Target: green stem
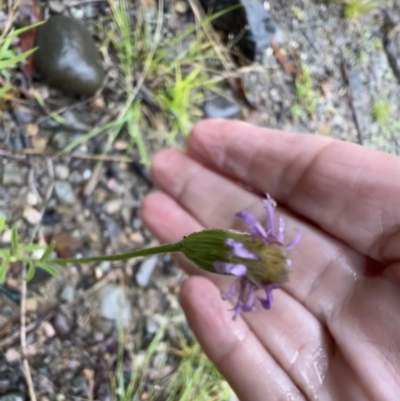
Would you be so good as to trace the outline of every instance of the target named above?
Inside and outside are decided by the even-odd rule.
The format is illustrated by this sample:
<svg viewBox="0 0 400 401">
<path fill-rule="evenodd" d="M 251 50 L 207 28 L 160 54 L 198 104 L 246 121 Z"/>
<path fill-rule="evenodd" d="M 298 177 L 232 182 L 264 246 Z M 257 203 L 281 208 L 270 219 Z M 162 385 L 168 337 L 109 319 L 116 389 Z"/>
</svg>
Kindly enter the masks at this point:
<svg viewBox="0 0 400 401">
<path fill-rule="evenodd" d="M 145 249 L 142 249 L 120 254 L 98 256 L 82 258 L 51 259 L 46 262 L 51 263 L 59 264 L 72 263 L 85 263 L 105 261 L 115 261 L 124 260 L 136 257 L 148 256 L 153 255 L 165 253 L 180 252 L 180 243 L 173 243 Z"/>
</svg>

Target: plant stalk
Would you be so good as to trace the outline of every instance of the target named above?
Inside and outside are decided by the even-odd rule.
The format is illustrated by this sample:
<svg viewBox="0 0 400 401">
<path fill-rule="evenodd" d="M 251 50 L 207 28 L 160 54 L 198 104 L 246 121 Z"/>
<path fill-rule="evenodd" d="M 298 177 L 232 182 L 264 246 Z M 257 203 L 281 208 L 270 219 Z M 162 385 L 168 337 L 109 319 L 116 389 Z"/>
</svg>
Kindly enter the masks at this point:
<svg viewBox="0 0 400 401">
<path fill-rule="evenodd" d="M 180 252 L 180 243 L 167 244 L 145 249 L 141 249 L 120 254 L 98 256 L 82 258 L 74 258 L 54 259 L 50 259 L 46 262 L 51 263 L 60 264 L 62 265 L 68 263 L 85 263 L 105 261 L 115 261 L 126 260 L 131 258 L 138 257 L 148 256 L 165 253 Z"/>
</svg>

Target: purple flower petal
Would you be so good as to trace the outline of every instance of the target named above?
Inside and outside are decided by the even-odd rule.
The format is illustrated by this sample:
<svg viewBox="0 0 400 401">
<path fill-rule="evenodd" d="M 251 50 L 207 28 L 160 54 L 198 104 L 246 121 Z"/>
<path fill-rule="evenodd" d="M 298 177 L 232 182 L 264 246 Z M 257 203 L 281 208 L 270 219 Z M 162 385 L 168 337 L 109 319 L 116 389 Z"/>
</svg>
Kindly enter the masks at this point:
<svg viewBox="0 0 400 401">
<path fill-rule="evenodd" d="M 294 239 L 286 245 L 286 249 L 290 249 L 294 247 L 299 241 L 300 239 L 300 232 L 299 230 L 295 228 L 294 230 L 296 233 L 296 235 Z"/>
<path fill-rule="evenodd" d="M 241 277 L 239 277 L 235 279 L 231 285 L 227 293 L 221 295 L 223 300 L 228 300 L 232 298 L 235 295 L 237 287 L 241 279 Z"/>
<path fill-rule="evenodd" d="M 275 238 L 276 238 L 275 230 L 274 217 L 274 210 L 273 203 L 272 199 L 268 193 L 266 196 L 266 199 L 262 201 L 267 212 L 267 218 L 268 216 L 267 223 L 267 230 L 268 234 L 269 234 Z"/>
<path fill-rule="evenodd" d="M 226 245 L 231 247 L 231 255 L 246 259 L 256 260 L 259 258 L 258 257 L 249 251 L 247 249 L 243 244 L 231 238 L 230 238 L 225 241 Z"/>
<path fill-rule="evenodd" d="M 271 286 L 266 286 L 265 289 L 266 295 L 266 299 L 260 298 L 258 298 L 261 304 L 264 309 L 271 309 L 272 305 L 273 298 L 272 297 L 272 290 Z"/>
<path fill-rule="evenodd" d="M 265 230 L 252 214 L 251 214 L 247 212 L 243 211 L 236 214 L 236 215 L 244 220 L 248 227 L 251 235 L 253 239 L 258 238 L 265 241 L 267 238 L 267 234 Z"/>
<path fill-rule="evenodd" d="M 242 264 L 228 263 L 218 262 L 214 262 L 214 267 L 217 273 L 224 274 L 231 274 L 235 276 L 241 277 L 246 275 L 248 270 L 246 266 Z"/>
<path fill-rule="evenodd" d="M 244 302 L 242 306 L 242 310 L 243 312 L 247 312 L 252 310 L 254 306 L 255 296 L 255 290 L 256 288 L 252 283 L 248 282 L 247 285 L 247 295 L 246 293 L 247 298 Z"/>
</svg>

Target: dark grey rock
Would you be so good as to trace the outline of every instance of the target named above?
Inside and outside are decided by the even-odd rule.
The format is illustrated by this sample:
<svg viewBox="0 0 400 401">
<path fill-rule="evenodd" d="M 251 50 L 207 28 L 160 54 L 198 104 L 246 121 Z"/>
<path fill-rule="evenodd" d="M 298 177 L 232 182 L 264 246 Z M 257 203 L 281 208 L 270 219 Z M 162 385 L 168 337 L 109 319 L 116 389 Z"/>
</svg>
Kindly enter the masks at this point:
<svg viewBox="0 0 400 401">
<path fill-rule="evenodd" d="M 214 14 L 230 8 L 235 7 L 232 11 L 227 12 L 213 21 L 213 25 L 217 30 L 221 30 L 239 39 L 237 45 L 243 54 L 251 60 L 261 58 L 264 50 L 270 46 L 272 41 L 280 34 L 277 25 L 268 12 L 260 0 L 199 0 L 206 12 L 210 12 Z"/>
<path fill-rule="evenodd" d="M 217 96 L 210 100 L 206 102 L 204 106 L 204 113 L 207 118 L 233 118 L 238 116 L 240 112 L 240 107 L 235 103 L 224 97 L 220 96 Z"/>
<path fill-rule="evenodd" d="M 82 24 L 69 17 L 60 15 L 49 18 L 46 22 L 37 29 L 35 44 L 38 48 L 33 57 L 35 66 L 49 84 L 50 85 L 69 94 L 77 94 L 91 96 L 99 89 L 102 84 L 104 77 L 104 72 L 101 65 L 100 55 L 90 34 Z"/>
</svg>

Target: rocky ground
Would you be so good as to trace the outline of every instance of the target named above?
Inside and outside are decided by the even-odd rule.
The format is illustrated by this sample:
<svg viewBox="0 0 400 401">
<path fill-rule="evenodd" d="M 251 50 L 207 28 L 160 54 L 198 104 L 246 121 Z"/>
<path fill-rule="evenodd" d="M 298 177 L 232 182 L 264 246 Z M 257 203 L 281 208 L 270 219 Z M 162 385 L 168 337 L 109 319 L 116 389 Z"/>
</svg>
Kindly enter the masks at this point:
<svg viewBox="0 0 400 401">
<path fill-rule="evenodd" d="M 174 138 L 164 134 L 174 129 L 170 111 L 156 105 L 160 79 L 151 68 L 137 95 L 141 102 L 138 114 L 146 116 L 146 121 L 135 127 L 120 121 L 118 132 L 109 126 L 90 140 L 87 135 L 92 129 L 114 121 L 126 104 L 122 72 L 115 52 L 108 52 L 109 45 L 99 26 L 110 27 L 110 7 L 107 1 L 56 0 L 40 3 L 44 16 L 61 13 L 85 22 L 96 40 L 106 72 L 106 80 L 99 94 L 93 98 L 72 97 L 47 85 L 40 74 L 29 76 L 21 69 L 0 75 L 14 86 L 13 96 L 0 103 L 0 212 L 10 226 L 14 225 L 25 242 L 47 243 L 54 238 L 58 257 L 109 254 L 151 245 L 156 242 L 143 226 L 138 213 L 142 199 L 153 187 L 135 141 L 135 129 L 140 131 L 144 145 L 149 155 L 163 147 L 183 143 L 185 124 L 180 125 Z M 117 263 L 71 266 L 54 278 L 38 272 L 25 291 L 21 283 L 21 265 L 11 265 L 4 284 L 0 286 L 0 401 L 28 399 L 29 387 L 33 388 L 38 400 L 106 400 L 110 399 L 167 400 L 173 376 L 182 361 L 182 350 L 194 342 L 177 300 L 183 275 L 166 255 Z M 399 72 L 393 59 L 400 63 L 399 5 L 394 2 L 354 19 L 344 18 L 342 5 L 337 1 L 297 0 L 269 0 L 270 14 L 279 27 L 271 44 L 254 63 L 249 63 L 233 54 L 235 64 L 226 70 L 216 56 L 210 57 L 210 77 L 219 77 L 218 87 L 224 98 L 207 93 L 195 98 L 195 109 L 189 109 L 190 123 L 205 116 L 235 117 L 260 125 L 301 133 L 308 132 L 353 142 L 395 154 L 399 154 L 400 128 Z M 190 1 L 165 1 L 163 35 L 170 38 L 195 21 Z M 152 32 L 156 30 L 156 4 L 149 1 L 127 3 L 130 16 L 136 16 L 140 7 L 153 19 Z M 229 400 L 232 396 L 225 386 L 213 385 L 211 392 L 215 400 Z M 0 248 L 10 246 L 11 230 L 0 232 Z M 173 399 L 202 400 L 201 389 L 185 399 L 181 388 Z M 197 40 L 195 32 L 184 37 L 185 49 Z M 23 360 L 28 362 L 32 382 L 30 386 L 24 374 Z M 21 355 L 21 329 L 26 332 L 25 359 Z M 5 5 L 0 14 L 0 27 L 5 26 L 8 13 Z M 27 322 L 21 327 L 21 306 Z M 131 77 L 137 83 L 140 79 L 140 70 Z M 139 115 L 132 111 L 127 117 L 134 119 Z M 129 394 L 129 383 L 136 390 Z M 384 10 L 393 18 L 391 24 Z"/>
</svg>

